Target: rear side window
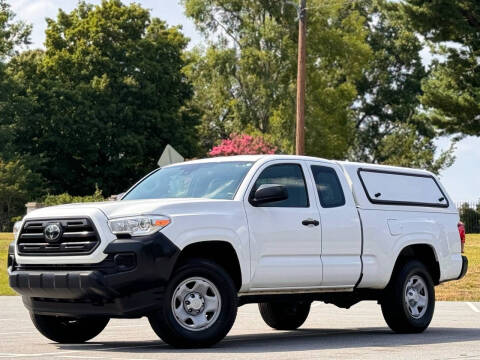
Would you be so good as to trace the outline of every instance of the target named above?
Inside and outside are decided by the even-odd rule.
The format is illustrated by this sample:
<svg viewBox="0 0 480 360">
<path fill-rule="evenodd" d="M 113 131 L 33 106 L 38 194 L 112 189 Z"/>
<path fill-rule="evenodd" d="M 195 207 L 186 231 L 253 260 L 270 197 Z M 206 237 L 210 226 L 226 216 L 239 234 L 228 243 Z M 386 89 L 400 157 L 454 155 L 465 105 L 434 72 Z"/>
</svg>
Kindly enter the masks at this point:
<svg viewBox="0 0 480 360">
<path fill-rule="evenodd" d="M 319 198 L 321 206 L 324 208 L 329 208 L 343 206 L 345 203 L 345 199 L 343 191 L 340 182 L 336 173 L 334 169 L 329 167 L 321 166 L 315 166 L 311 166 L 311 167 Z"/>
<path fill-rule="evenodd" d="M 276 184 L 285 186 L 288 192 L 288 199 L 281 201 L 271 203 L 261 204 L 262 207 L 309 207 L 307 192 L 302 167 L 298 164 L 279 164 L 270 166 L 264 170 L 258 177 L 252 190 L 252 195 L 262 184 Z"/>
<path fill-rule="evenodd" d="M 429 175 L 394 172 L 379 170 L 359 169 L 358 173 L 367 196 L 372 203 L 385 204 L 438 207 L 449 207 L 448 200 L 435 179 Z"/>
</svg>

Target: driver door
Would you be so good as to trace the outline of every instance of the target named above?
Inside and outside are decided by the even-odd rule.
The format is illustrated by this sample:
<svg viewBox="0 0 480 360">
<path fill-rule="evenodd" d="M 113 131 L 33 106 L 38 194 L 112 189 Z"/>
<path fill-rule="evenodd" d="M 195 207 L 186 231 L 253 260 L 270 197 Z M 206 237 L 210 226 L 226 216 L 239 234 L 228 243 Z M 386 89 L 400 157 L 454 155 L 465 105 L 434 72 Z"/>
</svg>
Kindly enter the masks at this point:
<svg viewBox="0 0 480 360">
<path fill-rule="evenodd" d="M 250 249 L 252 273 L 251 289 L 297 288 L 316 287 L 322 284 L 321 241 L 321 227 L 319 223 L 318 209 L 315 205 L 314 190 L 310 181 L 305 177 L 310 175 L 302 161 L 292 161 L 284 162 L 273 161 L 266 164 L 258 170 L 246 194 L 245 203 L 250 235 Z M 288 190 L 288 199 L 280 201 L 253 206 L 249 199 L 255 192 L 259 186 L 264 184 L 274 184 L 283 185 Z"/>
</svg>

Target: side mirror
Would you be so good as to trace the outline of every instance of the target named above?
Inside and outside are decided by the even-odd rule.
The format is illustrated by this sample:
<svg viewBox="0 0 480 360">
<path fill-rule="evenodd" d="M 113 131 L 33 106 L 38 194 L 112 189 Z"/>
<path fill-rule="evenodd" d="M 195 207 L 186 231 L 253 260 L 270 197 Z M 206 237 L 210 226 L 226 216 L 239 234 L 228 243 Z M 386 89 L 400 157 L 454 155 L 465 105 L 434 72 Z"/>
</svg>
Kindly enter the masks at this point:
<svg viewBox="0 0 480 360">
<path fill-rule="evenodd" d="M 269 203 L 273 202 L 282 201 L 288 199 L 288 191 L 283 185 L 273 184 L 263 184 L 256 190 L 254 195 L 250 201 L 253 206 L 258 206 L 265 203 Z"/>
</svg>

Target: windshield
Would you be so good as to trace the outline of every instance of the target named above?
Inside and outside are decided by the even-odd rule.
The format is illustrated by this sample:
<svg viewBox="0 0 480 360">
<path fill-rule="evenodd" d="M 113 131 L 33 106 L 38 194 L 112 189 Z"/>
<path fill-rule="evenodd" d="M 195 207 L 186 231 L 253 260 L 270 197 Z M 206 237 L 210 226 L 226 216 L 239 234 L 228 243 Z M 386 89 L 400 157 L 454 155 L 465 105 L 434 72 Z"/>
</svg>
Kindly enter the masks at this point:
<svg viewBox="0 0 480 360">
<path fill-rule="evenodd" d="M 222 199 L 232 200 L 240 184 L 253 163 L 244 161 L 232 162 L 216 162 L 198 163 L 170 166 L 159 170 L 147 177 L 131 190 L 122 200 L 154 199 L 163 198 L 199 198 Z"/>
</svg>

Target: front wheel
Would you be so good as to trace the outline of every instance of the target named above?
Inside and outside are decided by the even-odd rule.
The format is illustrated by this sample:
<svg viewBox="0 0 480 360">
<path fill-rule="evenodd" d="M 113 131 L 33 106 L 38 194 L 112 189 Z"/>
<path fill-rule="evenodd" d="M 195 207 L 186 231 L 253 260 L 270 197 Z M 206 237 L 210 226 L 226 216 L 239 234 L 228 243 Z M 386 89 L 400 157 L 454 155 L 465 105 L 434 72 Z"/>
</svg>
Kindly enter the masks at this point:
<svg viewBox="0 0 480 360">
<path fill-rule="evenodd" d="M 237 296 L 235 287 L 231 278 L 223 268 L 216 264 L 206 260 L 195 259 L 189 261 L 177 270 L 175 275 L 169 283 L 165 291 L 165 295 L 159 309 L 149 316 L 149 321 L 156 334 L 167 343 L 173 346 L 183 348 L 204 347 L 213 345 L 224 338 L 233 325 L 237 312 Z"/>
<path fill-rule="evenodd" d="M 407 262 L 394 274 L 390 283 L 385 291 L 385 295 L 381 303 L 381 307 L 384 318 L 390 328 L 397 333 L 419 333 L 424 331 L 429 325 L 433 317 L 435 302 L 435 294 L 434 285 L 428 270 L 420 261 L 412 260 Z"/>
<path fill-rule="evenodd" d="M 101 317 L 76 319 L 67 317 L 40 315 L 32 313 L 30 315 L 33 323 L 39 332 L 50 340 L 60 343 L 81 343 L 89 340 L 99 335 L 109 322 L 109 318 Z"/>
<path fill-rule="evenodd" d="M 311 304 L 310 302 L 280 302 L 278 303 L 260 303 L 258 304 L 261 316 L 267 325 L 277 330 L 295 330 L 303 324 L 309 315 Z"/>
</svg>

